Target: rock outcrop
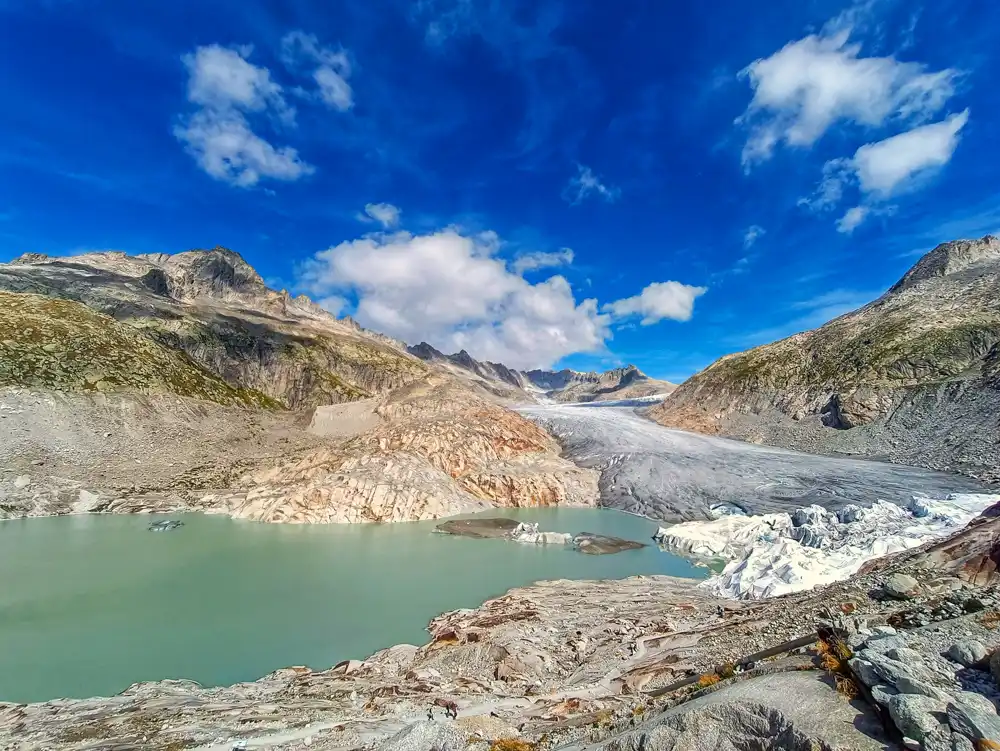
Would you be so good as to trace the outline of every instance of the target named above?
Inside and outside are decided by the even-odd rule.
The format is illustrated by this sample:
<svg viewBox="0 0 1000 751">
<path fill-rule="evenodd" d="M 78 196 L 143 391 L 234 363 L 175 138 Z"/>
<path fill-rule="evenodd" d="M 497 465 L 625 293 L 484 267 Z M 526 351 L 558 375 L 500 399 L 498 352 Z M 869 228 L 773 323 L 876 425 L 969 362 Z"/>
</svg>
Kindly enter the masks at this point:
<svg viewBox="0 0 1000 751">
<path fill-rule="evenodd" d="M 948 242 L 932 250 L 880 299 L 813 330 L 741 353 L 725 356 L 684 383 L 667 401 L 651 410 L 649 416 L 666 425 L 819 452 L 837 450 L 964 472 L 991 479 L 1000 465 L 1000 444 L 993 438 L 1000 430 L 1000 240 L 989 235 L 980 240 Z"/>
<path fill-rule="evenodd" d="M 240 482 L 247 490 L 211 498 L 210 504 L 238 517 L 272 522 L 384 522 L 429 519 L 487 509 L 493 506 L 530 507 L 561 505 L 594 505 L 597 500 L 597 473 L 579 468 L 558 456 L 558 447 L 543 429 L 514 413 L 467 391 L 444 376 L 432 376 L 427 381 L 390 393 L 375 410 L 383 422 L 338 446 L 321 448 L 243 477 Z"/>
<path fill-rule="evenodd" d="M 465 350 L 447 356 L 424 341 L 407 348 L 408 352 L 425 361 L 435 363 L 464 378 L 472 379 L 488 390 L 500 396 L 525 402 L 541 399 L 562 402 L 595 402 L 631 399 L 669 394 L 677 386 L 669 382 L 650 378 L 633 365 L 602 372 L 579 372 L 567 369 L 556 371 L 540 370 L 518 371 L 498 363 L 476 360 Z"/>
</svg>

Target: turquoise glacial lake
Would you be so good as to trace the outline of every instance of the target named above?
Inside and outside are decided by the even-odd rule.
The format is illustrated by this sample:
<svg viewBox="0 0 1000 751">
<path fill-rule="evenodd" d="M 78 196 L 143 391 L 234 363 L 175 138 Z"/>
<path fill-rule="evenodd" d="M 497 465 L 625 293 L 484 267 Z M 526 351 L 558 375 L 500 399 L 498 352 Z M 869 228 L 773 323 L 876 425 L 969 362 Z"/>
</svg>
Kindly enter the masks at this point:
<svg viewBox="0 0 1000 751">
<path fill-rule="evenodd" d="M 604 556 L 588 556 L 567 548 L 453 537 L 433 532 L 436 522 L 377 525 L 291 525 L 263 524 L 189 513 L 172 517 L 140 515 L 70 516 L 0 522 L 0 701 L 25 702 L 116 694 L 134 682 L 176 678 L 192 679 L 207 686 L 253 680 L 279 668 L 300 664 L 322 669 L 348 658 L 360 659 L 396 643 L 425 644 L 427 622 L 444 611 L 475 606 L 514 587 L 549 579 L 604 579 L 654 573 L 702 579 L 709 571 L 654 547 Z M 657 523 L 608 509 L 502 509 L 488 513 L 539 522 L 542 530 L 577 533 L 587 531 L 649 543 Z M 152 520 L 179 518 L 185 526 L 166 532 L 147 531 Z"/>
</svg>

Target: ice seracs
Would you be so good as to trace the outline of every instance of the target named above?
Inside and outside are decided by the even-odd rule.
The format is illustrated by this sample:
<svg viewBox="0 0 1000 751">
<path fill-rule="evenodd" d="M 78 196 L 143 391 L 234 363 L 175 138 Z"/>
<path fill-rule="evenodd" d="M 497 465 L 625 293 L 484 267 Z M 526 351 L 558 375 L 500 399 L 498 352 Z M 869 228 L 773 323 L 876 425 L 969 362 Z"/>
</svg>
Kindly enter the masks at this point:
<svg viewBox="0 0 1000 751">
<path fill-rule="evenodd" d="M 654 539 L 663 549 L 691 556 L 729 561 L 721 573 L 706 581 L 703 586 L 718 596 L 743 599 L 757 599 L 785 594 L 844 579 L 854 573 L 868 560 L 912 548 L 930 540 L 952 534 L 1000 499 L 1000 494 L 951 494 L 942 499 L 915 496 L 906 507 L 878 500 L 868 510 L 852 505 L 831 513 L 816 505 L 793 512 L 750 516 L 725 516 L 709 521 L 689 522 L 658 529 Z"/>
</svg>

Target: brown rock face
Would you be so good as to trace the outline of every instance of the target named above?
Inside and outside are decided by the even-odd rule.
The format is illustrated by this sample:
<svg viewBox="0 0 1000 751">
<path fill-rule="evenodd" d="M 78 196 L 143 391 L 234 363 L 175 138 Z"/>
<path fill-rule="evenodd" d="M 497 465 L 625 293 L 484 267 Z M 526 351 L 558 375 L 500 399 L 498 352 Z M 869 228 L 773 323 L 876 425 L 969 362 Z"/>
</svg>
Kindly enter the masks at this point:
<svg viewBox="0 0 1000 751">
<path fill-rule="evenodd" d="M 211 505 L 223 505 L 231 515 L 262 521 L 307 522 L 382 522 L 430 519 L 499 506 L 595 505 L 598 496 L 596 472 L 581 469 L 559 457 L 556 444 L 543 430 L 518 415 L 473 394 L 443 374 L 392 393 L 376 409 L 383 423 L 337 447 L 318 449 L 293 462 L 288 462 L 243 478 L 244 492 L 205 500 Z"/>
<path fill-rule="evenodd" d="M 962 531 L 945 541 L 931 547 L 918 556 L 916 563 L 923 567 L 951 573 L 976 586 L 995 586 L 1000 584 L 1000 504 L 996 504 L 971 523 Z"/>
</svg>

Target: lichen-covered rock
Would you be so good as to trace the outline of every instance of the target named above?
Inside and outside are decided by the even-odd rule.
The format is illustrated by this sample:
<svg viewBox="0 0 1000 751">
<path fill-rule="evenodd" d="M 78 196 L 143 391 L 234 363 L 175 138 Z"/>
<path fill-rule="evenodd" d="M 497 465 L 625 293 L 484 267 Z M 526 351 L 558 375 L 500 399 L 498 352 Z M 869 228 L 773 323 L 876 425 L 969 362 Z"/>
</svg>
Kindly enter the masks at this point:
<svg viewBox="0 0 1000 751">
<path fill-rule="evenodd" d="M 962 640 L 954 644 L 948 649 L 947 656 L 954 661 L 966 667 L 973 667 L 986 658 L 987 654 L 986 647 L 978 641 L 970 640 Z"/>
</svg>

